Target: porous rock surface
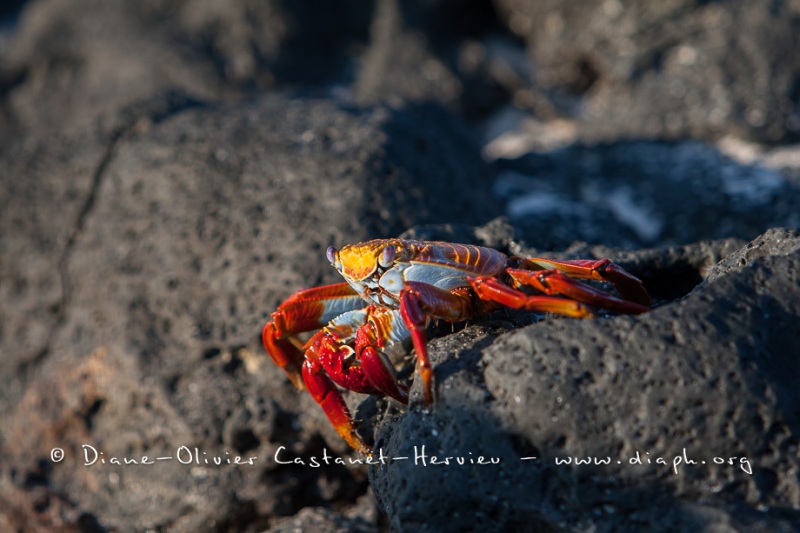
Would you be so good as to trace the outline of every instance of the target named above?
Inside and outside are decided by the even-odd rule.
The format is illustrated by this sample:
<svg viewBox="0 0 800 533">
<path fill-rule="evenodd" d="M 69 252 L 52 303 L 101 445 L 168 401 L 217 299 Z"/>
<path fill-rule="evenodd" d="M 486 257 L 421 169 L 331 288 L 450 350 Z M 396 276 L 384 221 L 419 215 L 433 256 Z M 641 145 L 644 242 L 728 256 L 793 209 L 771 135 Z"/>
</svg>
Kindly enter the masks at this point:
<svg viewBox="0 0 800 533">
<path fill-rule="evenodd" d="M 543 153 L 529 153 L 517 158 L 500 159 L 493 164 L 499 174 L 494 186 L 495 193 L 506 201 L 506 212 L 527 242 L 542 249 L 564 249 L 576 240 L 629 248 L 639 248 L 670 244 L 689 244 L 700 240 L 733 237 L 751 240 L 769 227 L 796 227 L 800 222 L 800 182 L 782 167 L 756 152 L 745 157 L 738 155 L 748 147 L 727 147 L 687 140 L 682 142 L 628 141 L 591 145 L 576 144 Z"/>
<path fill-rule="evenodd" d="M 74 187 L 85 201 L 67 205 L 51 219 L 47 193 L 59 194 L 89 166 L 82 151 L 61 154 L 58 142 L 35 161 L 43 168 L 6 192 L 4 219 L 17 230 L 4 236 L 2 262 L 5 298 L 20 305 L 3 308 L 3 375 L 7 377 L 1 392 L 3 469 L 2 498 L 11 526 L 95 523 L 104 527 L 137 529 L 165 525 L 193 529 L 212 523 L 235 528 L 245 523 L 269 525 L 269 517 L 291 514 L 301 508 L 355 498 L 366 489 L 366 471 L 339 467 L 324 470 L 280 465 L 270 459 L 283 444 L 288 454 L 321 452 L 324 435 L 333 453 L 349 452 L 308 395 L 294 390 L 274 364 L 266 364 L 258 333 L 271 310 L 298 288 L 337 280 L 323 253 L 327 245 L 355 242 L 422 222 L 471 219 L 492 209 L 480 198 L 466 196 L 420 206 L 416 198 L 441 195 L 458 184 L 489 193 L 481 161 L 456 155 L 476 151 L 457 145 L 470 142 L 456 123 L 438 110 L 375 108 L 358 112 L 332 102 L 274 96 L 257 102 L 218 106 L 176 106 L 163 115 L 142 118 L 107 149 L 86 189 Z M 174 455 L 181 445 L 211 457 L 261 457 L 259 465 L 190 468 L 174 460 L 151 467 L 83 466 L 86 443 L 111 456 Z M 39 263 L 25 263 L 28 242 L 43 241 Z M 55 446 L 65 450 L 66 460 L 54 464 L 48 455 Z M 33 199 L 29 204 L 10 201 L 20 189 Z M 22 151 L 18 165 L 24 168 L 36 155 Z M 52 165 L 52 150 L 68 164 Z"/>
<path fill-rule="evenodd" d="M 409 457 L 371 468 L 371 481 L 377 497 L 396 531 L 435 530 L 439 527 L 559 530 L 713 530 L 794 531 L 800 519 L 797 509 L 800 496 L 796 478 L 800 432 L 797 351 L 800 334 L 795 326 L 800 307 L 797 275 L 800 264 L 800 238 L 794 230 L 774 229 L 734 252 L 741 243 L 725 241 L 642 255 L 637 265 L 635 253 L 625 256 L 621 263 L 645 278 L 660 255 L 680 255 L 706 278 L 684 297 L 662 305 L 646 315 L 582 321 L 547 319 L 510 332 L 507 318 L 474 326 L 429 344 L 436 383 L 434 406 L 422 406 L 419 385 L 412 388 L 413 404 L 406 416 L 387 419 L 379 430 L 376 446 L 388 457 Z M 592 464 L 557 464 L 567 458 L 591 459 Z M 478 456 L 500 460 L 496 465 L 475 465 Z M 449 465 L 431 465 L 432 456 L 452 458 Z"/>
<path fill-rule="evenodd" d="M 0 142 L 40 132 L 91 124 L 112 131 L 129 118 L 122 108 L 170 92 L 185 92 L 198 99 L 239 99 L 252 92 L 303 81 L 321 83 L 339 75 L 349 60 L 345 50 L 366 38 L 371 11 L 359 2 L 346 0 L 332 5 L 326 2 L 233 1 L 171 0 L 148 2 L 121 0 L 51 0 L 26 3 L 15 34 L 0 51 L 0 78 L 4 96 L 0 105 Z"/>
<path fill-rule="evenodd" d="M 522 37 L 536 65 L 534 91 L 543 91 L 559 113 L 578 120 L 583 139 L 602 139 L 625 137 L 711 137 L 728 132 L 769 143 L 797 139 L 800 132 L 796 82 L 800 61 L 791 51 L 797 49 L 800 23 L 797 5 L 789 0 L 768 4 L 739 0 L 722 4 L 697 0 L 595 2 L 589 5 L 553 0 L 497 0 L 499 11 L 511 30 Z"/>
<path fill-rule="evenodd" d="M 524 2 L 399 1 L 36 0 L 0 10 L 0 440 L 0 531 L 315 530 L 366 531 L 517 526 L 528 529 L 671 530 L 677 528 L 791 530 L 797 511 L 797 423 L 790 410 L 796 390 L 795 337 L 787 322 L 796 317 L 796 237 L 773 229 L 748 249 L 745 244 L 772 226 L 797 226 L 799 151 L 795 145 L 750 145 L 741 138 L 780 143 L 796 139 L 796 68 L 794 7 L 789 3 L 721 3 L 605 2 L 576 40 L 568 16 L 562 34 L 527 33 Z M 423 409 L 417 384 L 409 412 L 383 399 L 347 395 L 364 436 L 392 454 L 423 443 L 428 453 L 499 455 L 501 464 L 484 467 L 404 467 L 400 462 L 371 472 L 380 513 L 363 464 L 308 465 L 312 456 L 357 460 L 307 393 L 296 391 L 262 351 L 258 332 L 280 301 L 298 289 L 339 280 L 323 256 L 326 246 L 397 235 L 484 244 L 509 252 L 565 257 L 611 257 L 642 278 L 660 308 L 650 315 L 577 322 L 504 312 L 460 326 L 440 325 L 430 346 L 437 366 L 438 404 Z M 690 458 L 739 454 L 752 460 L 753 476 L 730 464 L 670 473 L 669 466 L 568 468 L 548 460 L 563 452 L 629 457 L 635 449 L 672 459 L 685 444 Z M 573 55 L 562 64 L 597 68 L 586 85 L 556 76 L 541 54 L 585 47 L 611 58 L 636 60 L 632 70 Z M 649 43 L 659 32 L 637 34 L 635 56 L 620 56 L 619 6 L 629 24 L 658 29 L 678 12 L 669 43 Z M 717 19 L 770 30 L 731 34 L 733 25 L 705 26 Z M 705 47 L 704 42 L 733 41 L 744 53 Z M 558 29 L 558 17 L 533 17 L 532 24 Z M 141 464 L 163 454 L 174 459 Z"/>
</svg>

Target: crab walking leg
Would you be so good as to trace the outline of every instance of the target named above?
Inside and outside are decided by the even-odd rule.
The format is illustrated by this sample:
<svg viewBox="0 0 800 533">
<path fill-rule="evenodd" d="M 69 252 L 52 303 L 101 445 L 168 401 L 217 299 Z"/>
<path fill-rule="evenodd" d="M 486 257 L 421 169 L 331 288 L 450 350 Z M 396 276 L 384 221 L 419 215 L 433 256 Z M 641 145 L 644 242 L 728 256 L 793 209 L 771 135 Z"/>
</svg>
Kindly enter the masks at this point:
<svg viewBox="0 0 800 533">
<path fill-rule="evenodd" d="M 561 261 L 535 257 L 523 259 L 522 267 L 537 271 L 543 269 L 548 270 L 555 269 L 573 278 L 611 282 L 625 300 L 648 306 L 652 304 L 651 299 L 641 280 L 626 271 L 608 259 L 592 260 L 582 259 Z"/>
<path fill-rule="evenodd" d="M 301 373 L 301 368 L 303 361 L 303 354 L 290 339 L 282 338 L 283 333 L 276 324 L 280 319 L 276 312 L 273 316 L 273 321 L 267 323 L 262 331 L 262 343 L 275 364 L 284 371 L 296 388 L 301 389 L 305 388 Z"/>
<path fill-rule="evenodd" d="M 356 432 L 351 414 L 339 390 L 331 379 L 325 372 L 319 361 L 308 359 L 302 366 L 302 375 L 307 388 L 314 400 L 321 406 L 327 417 L 339 435 L 354 449 L 367 455 L 371 455 L 371 449 Z"/>
<path fill-rule="evenodd" d="M 355 449 L 366 454 L 370 454 L 370 448 L 357 433 L 352 416 L 337 385 L 359 393 L 374 394 L 380 392 L 370 384 L 362 369 L 353 356 L 355 352 L 350 344 L 354 339 L 356 328 L 363 324 L 367 315 L 367 310 L 358 310 L 343 314 L 326 327 L 315 334 L 306 345 L 305 360 L 302 366 L 302 375 L 307 389 L 314 399 L 321 407 L 338 434 Z"/>
<path fill-rule="evenodd" d="M 304 359 L 303 353 L 299 348 L 300 342 L 295 338 L 296 334 L 321 328 L 335 317 L 347 311 L 364 307 L 365 303 L 346 282 L 300 291 L 294 294 L 284 301 L 272 315 L 272 320 L 266 323 L 262 331 L 262 341 L 265 349 L 277 366 L 282 368 L 294 385 L 301 390 L 305 387 L 301 372 L 301 367 Z"/>
<path fill-rule="evenodd" d="M 409 330 L 413 345 L 417 353 L 418 371 L 423 383 L 424 396 L 425 402 L 429 404 L 433 402 L 432 385 L 432 369 L 426 347 L 427 343 L 426 328 L 430 317 L 452 321 L 466 320 L 474 314 L 472 307 L 471 299 L 466 292 L 447 291 L 426 283 L 409 281 L 405 283 L 406 287 L 400 294 L 401 301 L 400 306 L 401 315 L 405 324 Z"/>
<path fill-rule="evenodd" d="M 510 308 L 552 313 L 578 318 L 592 318 L 594 315 L 589 307 L 577 301 L 553 296 L 529 295 L 508 286 L 493 277 L 477 277 L 469 280 L 478 297 L 483 300 L 496 302 Z"/>
<path fill-rule="evenodd" d="M 558 270 L 547 270 L 533 271 L 512 269 L 508 268 L 507 272 L 518 286 L 529 286 L 550 295 L 559 295 L 597 307 L 620 313 L 633 314 L 639 314 L 649 311 L 649 307 L 635 302 L 618 298 L 607 292 L 597 289 L 570 277 Z"/>
</svg>

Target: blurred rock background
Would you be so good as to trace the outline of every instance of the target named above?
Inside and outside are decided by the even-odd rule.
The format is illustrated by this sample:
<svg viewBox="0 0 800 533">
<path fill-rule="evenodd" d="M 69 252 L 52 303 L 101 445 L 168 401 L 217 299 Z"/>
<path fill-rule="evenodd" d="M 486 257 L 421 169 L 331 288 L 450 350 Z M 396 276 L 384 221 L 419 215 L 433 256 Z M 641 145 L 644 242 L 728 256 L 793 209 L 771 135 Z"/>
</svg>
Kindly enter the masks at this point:
<svg viewBox="0 0 800 533">
<path fill-rule="evenodd" d="M 613 531 L 635 530 L 796 531 L 800 522 L 799 271 L 800 165 L 800 5 L 796 2 L 696 1 L 411 0 L 263 0 L 29 0 L 0 7 L 0 444 L 0 529 L 27 531 L 289 531 L 422 531 L 477 527 Z M 274 455 L 354 457 L 308 395 L 295 390 L 260 347 L 259 330 L 280 301 L 300 288 L 337 281 L 323 254 L 327 246 L 401 234 L 490 245 L 507 252 L 573 257 L 608 256 L 644 279 L 660 307 L 646 316 L 582 322 L 513 315 L 491 317 L 432 343 L 438 402 L 430 409 L 413 402 L 407 412 L 380 398 L 349 397 L 363 427 L 388 454 L 406 455 L 424 443 L 431 454 L 483 453 L 504 458 L 499 468 L 325 466 L 277 464 Z M 553 467 L 551 458 L 561 455 L 628 457 L 634 450 L 672 458 L 686 447 L 693 456 L 748 456 L 753 474 L 732 468 L 653 469 Z M 83 465 L 83 444 L 90 444 L 110 458 L 174 455 L 181 445 L 200 453 L 196 464 Z M 206 464 L 202 457 L 259 457 L 254 465 Z M 51 460 L 53 448 L 65 450 L 62 462 Z M 535 464 L 517 461 L 529 454 L 543 458 Z"/>
</svg>

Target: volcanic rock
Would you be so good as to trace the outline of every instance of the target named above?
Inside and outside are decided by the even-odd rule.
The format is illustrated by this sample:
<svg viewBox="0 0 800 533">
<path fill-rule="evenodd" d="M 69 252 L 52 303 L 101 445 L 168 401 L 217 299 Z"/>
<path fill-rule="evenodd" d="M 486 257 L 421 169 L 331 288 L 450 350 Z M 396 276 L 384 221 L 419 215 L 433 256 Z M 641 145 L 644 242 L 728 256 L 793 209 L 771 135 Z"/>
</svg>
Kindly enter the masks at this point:
<svg viewBox="0 0 800 533">
<path fill-rule="evenodd" d="M 372 467 L 369 475 L 375 494 L 396 531 L 472 528 L 510 529 L 531 526 L 538 530 L 591 529 L 599 531 L 707 529 L 722 525 L 734 530 L 795 531 L 800 491 L 793 474 L 798 468 L 798 401 L 796 351 L 800 338 L 796 325 L 800 310 L 797 274 L 800 263 L 800 238 L 794 230 L 770 230 L 712 267 L 707 259 L 732 248 L 731 241 L 660 252 L 705 267 L 705 279 L 685 296 L 642 315 L 583 321 L 549 318 L 509 332 L 509 318 L 480 323 L 430 343 L 436 384 L 434 405 L 422 405 L 419 383 L 412 388 L 412 406 L 406 415 L 387 419 L 379 430 L 376 446 L 389 458 L 407 457 Z M 646 273 L 659 254 L 654 251 L 639 264 L 624 264 L 635 273 Z M 479 457 L 498 460 L 498 464 L 479 464 Z M 440 462 L 450 457 L 449 464 L 433 464 L 435 455 Z"/>
<path fill-rule="evenodd" d="M 580 138 L 594 141 L 624 138 L 711 138 L 728 133 L 763 142 L 797 140 L 800 126 L 797 104 L 797 77 L 800 70 L 800 58 L 792 52 L 798 48 L 800 32 L 796 6 L 786 0 L 768 4 L 740 1 L 720 3 L 699 0 L 594 2 L 590 5 L 556 1 L 498 0 L 497 7 L 509 28 L 524 39 L 534 64 L 534 89 L 544 93 L 562 116 L 573 118 L 580 124 Z"/>
</svg>

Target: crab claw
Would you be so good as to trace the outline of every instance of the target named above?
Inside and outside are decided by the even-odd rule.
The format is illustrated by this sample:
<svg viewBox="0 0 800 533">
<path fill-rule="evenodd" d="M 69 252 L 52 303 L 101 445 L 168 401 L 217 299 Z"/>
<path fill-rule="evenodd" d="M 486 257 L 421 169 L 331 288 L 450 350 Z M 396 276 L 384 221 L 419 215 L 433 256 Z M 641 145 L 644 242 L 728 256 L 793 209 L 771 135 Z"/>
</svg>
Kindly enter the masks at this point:
<svg viewBox="0 0 800 533">
<path fill-rule="evenodd" d="M 265 348 L 277 366 L 282 368 L 294 385 L 301 390 L 306 389 L 302 376 L 302 368 L 304 353 L 301 342 L 297 339 L 296 334 L 321 328 L 336 316 L 346 311 L 363 307 L 363 301 L 347 283 L 338 283 L 297 292 L 283 302 L 271 316 L 272 320 L 265 325 L 262 331 L 262 341 Z"/>
<path fill-rule="evenodd" d="M 336 431 L 352 448 L 367 455 L 371 455 L 371 449 L 363 439 L 357 434 L 351 414 L 339 390 L 321 366 L 318 361 L 308 360 L 303 364 L 302 371 L 303 378 L 312 397 L 321 407 Z"/>
</svg>

